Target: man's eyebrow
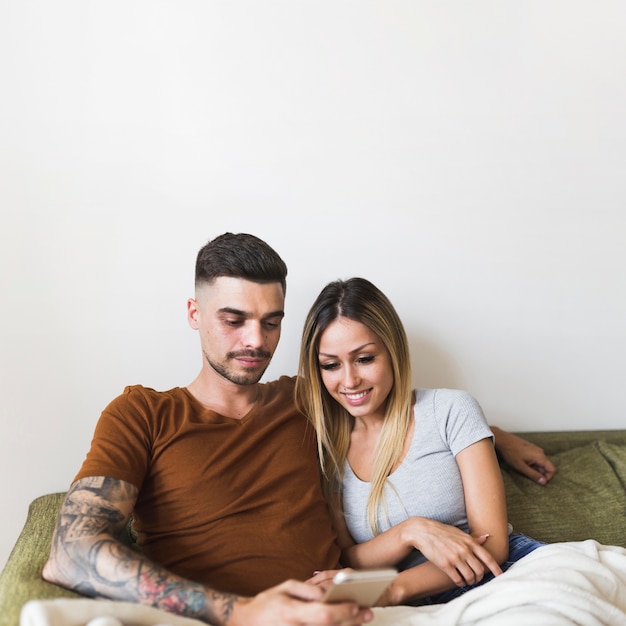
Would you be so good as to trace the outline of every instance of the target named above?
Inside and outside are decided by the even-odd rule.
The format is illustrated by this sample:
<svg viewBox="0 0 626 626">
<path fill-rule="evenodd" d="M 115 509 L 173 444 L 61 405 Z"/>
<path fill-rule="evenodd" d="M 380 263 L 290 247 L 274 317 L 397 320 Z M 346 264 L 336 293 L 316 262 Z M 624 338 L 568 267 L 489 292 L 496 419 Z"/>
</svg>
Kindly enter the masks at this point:
<svg viewBox="0 0 626 626">
<path fill-rule="evenodd" d="M 240 317 L 249 317 L 250 315 L 245 311 L 237 309 L 230 307 L 223 307 L 218 309 L 218 313 L 223 314 L 227 314 L 234 315 Z M 284 310 L 280 310 L 272 311 L 263 316 L 263 319 L 266 319 L 278 317 L 283 318 L 284 316 Z"/>
<path fill-rule="evenodd" d="M 244 317 L 247 315 L 245 311 L 229 307 L 225 307 L 218 309 L 217 313 L 222 313 L 235 315 L 239 316 Z"/>
<path fill-rule="evenodd" d="M 265 316 L 264 315 L 264 319 L 272 318 L 277 317 L 283 318 L 285 314 L 283 310 L 276 310 L 278 311 L 271 312 Z"/>
</svg>

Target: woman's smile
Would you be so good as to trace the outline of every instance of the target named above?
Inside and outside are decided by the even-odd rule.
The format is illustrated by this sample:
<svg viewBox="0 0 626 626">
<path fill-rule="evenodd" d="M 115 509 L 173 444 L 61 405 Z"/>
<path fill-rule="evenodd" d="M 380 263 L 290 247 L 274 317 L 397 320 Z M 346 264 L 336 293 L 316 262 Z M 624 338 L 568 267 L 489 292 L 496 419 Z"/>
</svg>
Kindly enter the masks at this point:
<svg viewBox="0 0 626 626">
<path fill-rule="evenodd" d="M 371 389 L 372 388 L 358 392 L 342 392 L 345 398 L 350 405 L 356 406 L 362 404 L 364 400 L 368 397 L 371 392 Z"/>
</svg>

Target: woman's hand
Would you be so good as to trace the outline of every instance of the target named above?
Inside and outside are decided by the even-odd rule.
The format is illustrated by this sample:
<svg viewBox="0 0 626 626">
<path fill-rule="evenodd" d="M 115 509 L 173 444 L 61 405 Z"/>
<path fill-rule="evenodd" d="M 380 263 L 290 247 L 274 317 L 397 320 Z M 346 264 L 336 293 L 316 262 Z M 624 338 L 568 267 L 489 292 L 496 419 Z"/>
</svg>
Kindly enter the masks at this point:
<svg viewBox="0 0 626 626">
<path fill-rule="evenodd" d="M 496 576 L 502 573 L 500 566 L 488 550 L 481 545 L 487 540 L 488 534 L 475 538 L 453 526 L 425 518 L 415 517 L 404 522 L 402 531 L 403 541 L 409 543 L 423 554 L 425 558 L 441 570 L 458 586 L 472 585 L 480 582 L 488 569 Z"/>
</svg>

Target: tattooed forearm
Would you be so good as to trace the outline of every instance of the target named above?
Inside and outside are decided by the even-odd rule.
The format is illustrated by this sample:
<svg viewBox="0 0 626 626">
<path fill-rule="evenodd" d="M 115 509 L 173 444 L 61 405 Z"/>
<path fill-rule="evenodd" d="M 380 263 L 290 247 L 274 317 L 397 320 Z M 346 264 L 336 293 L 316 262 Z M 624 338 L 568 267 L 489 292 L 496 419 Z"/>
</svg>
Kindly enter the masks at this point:
<svg viewBox="0 0 626 626">
<path fill-rule="evenodd" d="M 138 586 L 141 596 L 151 605 L 174 613 L 206 619 L 212 623 L 227 623 L 238 596 L 213 590 L 209 592 L 201 585 L 185 581 L 180 581 L 151 564 L 144 563 L 139 572 Z"/>
<path fill-rule="evenodd" d="M 100 477 L 80 479 L 71 488 L 60 511 L 49 559 L 44 569 L 44 578 L 87 595 L 137 602 L 182 615 L 218 624 L 227 624 L 238 596 L 207 589 L 200 585 L 174 575 L 121 543 L 117 538 L 126 525 L 136 501 L 137 488 L 123 481 Z"/>
<path fill-rule="evenodd" d="M 226 624 L 232 613 L 234 606 L 239 596 L 214 590 L 208 590 L 201 585 L 178 577 L 124 546 L 112 540 L 102 540 L 95 543 L 88 551 L 87 562 L 84 566 L 85 576 L 72 589 L 89 596 L 112 598 L 140 603 L 181 615 L 206 621 L 212 624 Z"/>
</svg>

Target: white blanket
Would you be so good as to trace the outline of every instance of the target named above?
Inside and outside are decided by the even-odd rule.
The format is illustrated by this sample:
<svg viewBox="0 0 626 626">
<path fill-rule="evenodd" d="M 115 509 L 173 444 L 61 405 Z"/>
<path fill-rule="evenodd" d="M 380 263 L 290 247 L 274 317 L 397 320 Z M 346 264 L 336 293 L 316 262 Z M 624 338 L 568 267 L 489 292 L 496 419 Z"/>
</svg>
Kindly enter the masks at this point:
<svg viewBox="0 0 626 626">
<path fill-rule="evenodd" d="M 622 626 L 626 625 L 626 548 L 604 546 L 592 540 L 582 542 L 553 544 L 538 549 L 517 563 L 504 574 L 446 604 L 414 608 L 406 607 L 377 608 L 372 626 L 514 626 Z M 83 599 L 29 601 L 22 609 L 20 626 L 158 626 L 200 626 L 201 622 L 172 615 L 159 610 L 131 603 Z"/>
<path fill-rule="evenodd" d="M 393 625 L 398 626 L 504 626 L 626 626 L 626 550 L 620 547 L 604 546 L 592 540 L 582 542 L 553 544 L 537 549 L 494 580 L 465 594 L 446 604 L 418 608 L 398 607 L 377 609 L 373 626 Z"/>
</svg>

